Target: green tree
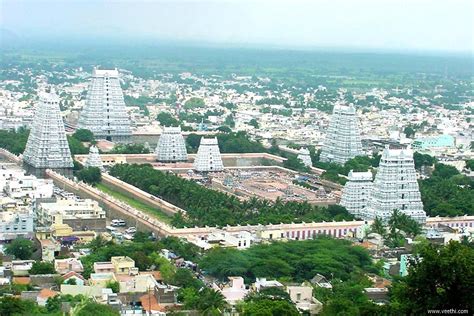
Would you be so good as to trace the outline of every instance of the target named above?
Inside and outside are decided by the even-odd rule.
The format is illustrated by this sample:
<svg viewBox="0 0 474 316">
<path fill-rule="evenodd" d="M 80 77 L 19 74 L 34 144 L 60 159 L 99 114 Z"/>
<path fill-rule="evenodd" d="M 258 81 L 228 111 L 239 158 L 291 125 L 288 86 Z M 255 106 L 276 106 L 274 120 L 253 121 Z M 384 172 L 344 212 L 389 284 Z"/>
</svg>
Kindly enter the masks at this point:
<svg viewBox="0 0 474 316">
<path fill-rule="evenodd" d="M 381 219 L 378 217 L 376 217 L 373 222 L 370 229 L 371 231 L 371 232 L 379 234 L 382 236 L 385 236 L 386 234 L 386 230 Z"/>
<path fill-rule="evenodd" d="M 407 314 L 418 315 L 425 314 L 427 310 L 436 309 L 451 309 L 474 310 L 474 301 L 472 297 L 474 290 L 474 249 L 468 246 L 455 242 L 451 242 L 446 246 L 441 246 L 429 244 L 419 251 L 419 255 L 411 260 L 408 270 L 408 275 L 393 285 L 392 296 L 392 305 L 398 309 L 398 314 Z"/>
<path fill-rule="evenodd" d="M 250 125 L 256 128 L 257 130 L 259 127 L 259 125 L 256 119 L 252 119 L 247 123 Z"/>
<path fill-rule="evenodd" d="M 95 167 L 86 167 L 88 168 L 84 168 L 76 173 L 76 175 L 79 180 L 89 184 L 94 185 L 101 182 L 101 172 L 99 168 Z"/>
<path fill-rule="evenodd" d="M 432 166 L 435 162 L 436 164 L 436 158 L 431 156 L 427 154 L 423 154 L 416 152 L 414 154 L 414 161 L 415 167 L 416 169 L 420 169 L 423 166 Z"/>
<path fill-rule="evenodd" d="M 435 166 L 435 170 L 433 172 L 432 176 L 435 177 L 440 177 L 446 179 L 450 178 L 455 175 L 459 175 L 460 174 L 458 170 L 453 166 L 447 165 L 441 163 L 437 163 Z"/>
<path fill-rule="evenodd" d="M 78 316 L 89 316 L 93 315 L 108 316 L 117 316 L 121 314 L 119 312 L 108 305 L 92 302 L 88 302 L 79 309 L 75 315 Z"/>
<path fill-rule="evenodd" d="M 193 97 L 191 98 L 185 102 L 184 107 L 186 109 L 202 108 L 205 107 L 205 103 L 203 99 L 195 97 Z"/>
<path fill-rule="evenodd" d="M 119 282 L 115 281 L 108 281 L 106 284 L 106 288 L 108 288 L 112 289 L 113 294 L 114 293 L 118 293 L 120 290 L 120 286 Z"/>
<path fill-rule="evenodd" d="M 32 275 L 45 274 L 55 274 L 56 272 L 52 263 L 48 262 L 37 261 L 33 263 L 32 268 L 31 268 L 29 273 Z"/>
<path fill-rule="evenodd" d="M 31 257 L 33 253 L 34 248 L 33 246 L 33 242 L 27 239 L 23 238 L 15 238 L 11 243 L 6 246 L 5 252 L 10 255 L 12 255 L 17 259 L 24 260 L 31 259 Z"/>
<path fill-rule="evenodd" d="M 404 132 L 407 138 L 413 138 L 411 137 L 415 136 L 415 134 L 416 132 L 414 128 L 410 126 L 408 126 L 404 128 Z"/>
<path fill-rule="evenodd" d="M 162 126 L 179 126 L 179 121 L 173 117 L 170 113 L 166 112 L 160 112 L 157 116 L 157 120 L 159 121 Z"/>
<path fill-rule="evenodd" d="M 472 171 L 474 171 L 474 159 L 469 159 L 471 160 L 467 160 L 466 163 L 466 168 Z"/>
<path fill-rule="evenodd" d="M 71 136 L 67 136 L 68 144 L 72 155 L 79 155 L 88 154 L 88 149 L 83 145 L 81 141 L 76 138 Z"/>
<path fill-rule="evenodd" d="M 90 130 L 86 129 L 77 129 L 73 135 L 71 136 L 82 142 L 91 142 L 94 140 L 94 136 L 92 132 Z"/>
</svg>

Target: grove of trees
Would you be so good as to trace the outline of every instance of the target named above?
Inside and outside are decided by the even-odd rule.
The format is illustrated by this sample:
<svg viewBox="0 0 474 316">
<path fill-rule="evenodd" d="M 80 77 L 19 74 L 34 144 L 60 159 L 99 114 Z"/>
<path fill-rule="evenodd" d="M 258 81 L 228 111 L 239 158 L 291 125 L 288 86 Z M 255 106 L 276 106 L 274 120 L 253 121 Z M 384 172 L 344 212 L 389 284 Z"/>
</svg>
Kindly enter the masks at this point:
<svg viewBox="0 0 474 316">
<path fill-rule="evenodd" d="M 150 165 L 141 165 L 119 164 L 111 168 L 110 174 L 151 194 L 161 197 L 167 201 L 187 211 L 186 216 L 179 214 L 175 215 L 171 223 L 177 227 L 215 225 L 219 226 L 243 224 L 258 224 L 281 223 L 342 220 L 352 220 L 353 216 L 349 214 L 345 208 L 337 205 L 331 205 L 327 208 L 315 206 L 308 203 L 284 202 L 277 200 L 274 204 L 266 200 L 253 198 L 247 201 L 241 201 L 236 197 L 211 189 L 207 188 L 192 181 L 181 178 L 172 173 L 166 173 L 155 169 Z"/>
</svg>

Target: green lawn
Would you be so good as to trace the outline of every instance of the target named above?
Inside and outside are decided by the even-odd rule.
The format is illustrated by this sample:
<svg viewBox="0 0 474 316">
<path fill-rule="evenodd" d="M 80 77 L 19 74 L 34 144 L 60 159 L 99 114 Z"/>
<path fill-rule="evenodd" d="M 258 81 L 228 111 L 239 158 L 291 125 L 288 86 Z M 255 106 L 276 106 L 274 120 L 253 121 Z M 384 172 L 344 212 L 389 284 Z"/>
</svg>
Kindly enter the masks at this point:
<svg viewBox="0 0 474 316">
<path fill-rule="evenodd" d="M 165 223 L 170 224 L 172 218 L 168 215 L 159 209 L 152 207 L 147 204 L 140 201 L 132 198 L 122 193 L 117 191 L 110 187 L 102 183 L 96 184 L 96 188 L 125 203 L 138 210 L 142 211 L 151 215 L 161 221 Z"/>
</svg>

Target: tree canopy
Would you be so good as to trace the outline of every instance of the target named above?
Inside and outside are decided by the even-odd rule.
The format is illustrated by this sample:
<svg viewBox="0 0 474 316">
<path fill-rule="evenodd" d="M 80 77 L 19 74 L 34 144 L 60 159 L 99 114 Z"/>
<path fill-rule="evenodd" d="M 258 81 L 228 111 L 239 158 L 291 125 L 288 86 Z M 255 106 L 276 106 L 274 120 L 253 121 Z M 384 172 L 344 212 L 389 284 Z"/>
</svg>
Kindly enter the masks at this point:
<svg viewBox="0 0 474 316">
<path fill-rule="evenodd" d="M 119 164 L 111 168 L 110 174 L 151 194 L 158 196 L 175 205 L 186 210 L 186 218 L 180 214 L 175 215 L 172 222 L 176 227 L 214 225 L 222 226 L 226 225 L 249 224 L 287 223 L 304 221 L 308 222 L 313 221 L 350 220 L 354 217 L 349 214 L 345 208 L 335 205 L 324 207 L 315 206 L 304 202 L 283 202 L 279 200 L 273 203 L 268 201 L 254 198 L 247 201 L 241 201 L 235 197 L 203 186 L 170 173 L 165 173 L 155 169 L 150 165 L 139 165 Z"/>
<path fill-rule="evenodd" d="M 79 180 L 89 184 L 94 185 L 101 182 L 101 170 L 97 167 L 88 167 L 82 169 L 76 173 L 76 175 Z"/>
<path fill-rule="evenodd" d="M 11 243 L 6 246 L 5 252 L 10 255 L 12 255 L 17 259 L 24 260 L 31 259 L 31 257 L 33 253 L 34 248 L 33 243 L 31 240 L 23 238 L 15 238 Z"/>
<path fill-rule="evenodd" d="M 94 136 L 93 134 L 90 130 L 86 129 L 77 129 L 73 135 L 72 136 L 78 140 L 82 142 L 91 142 L 94 140 Z"/>
</svg>

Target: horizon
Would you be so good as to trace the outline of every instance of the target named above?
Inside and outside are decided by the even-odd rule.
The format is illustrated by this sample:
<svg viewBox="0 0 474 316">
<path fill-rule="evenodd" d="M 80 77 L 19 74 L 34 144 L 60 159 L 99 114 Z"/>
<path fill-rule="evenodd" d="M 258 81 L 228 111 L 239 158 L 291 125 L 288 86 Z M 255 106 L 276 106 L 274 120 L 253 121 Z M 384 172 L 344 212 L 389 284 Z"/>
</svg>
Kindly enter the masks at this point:
<svg viewBox="0 0 474 316">
<path fill-rule="evenodd" d="M 52 0 L 46 1 L 20 1 L 2 0 L 2 13 L 0 19 L 0 32 L 4 46 L 13 42 L 20 44 L 60 41 L 65 44 L 79 40 L 85 43 L 106 40 L 115 43 L 134 43 L 207 47 L 282 50 L 368 52 L 381 53 L 463 55 L 473 55 L 473 5 L 471 1 L 443 2 L 432 3 L 426 0 L 406 1 L 389 0 L 381 5 L 378 1 L 362 0 L 355 6 L 347 0 L 309 2 L 300 0 L 293 3 L 285 1 L 270 2 L 260 1 L 253 3 L 247 1 L 237 2 L 232 0 L 220 2 L 206 1 L 177 1 L 173 3 L 166 1 L 143 1 L 133 2 L 127 1 L 89 0 L 64 3 Z M 355 10 L 353 15 L 346 14 L 349 9 Z M 446 16 L 446 10 L 454 14 Z M 386 24 L 386 18 L 393 19 Z"/>
</svg>

